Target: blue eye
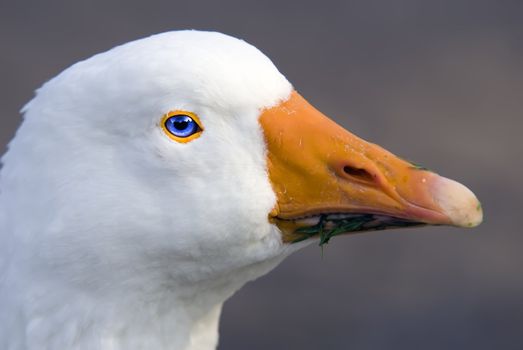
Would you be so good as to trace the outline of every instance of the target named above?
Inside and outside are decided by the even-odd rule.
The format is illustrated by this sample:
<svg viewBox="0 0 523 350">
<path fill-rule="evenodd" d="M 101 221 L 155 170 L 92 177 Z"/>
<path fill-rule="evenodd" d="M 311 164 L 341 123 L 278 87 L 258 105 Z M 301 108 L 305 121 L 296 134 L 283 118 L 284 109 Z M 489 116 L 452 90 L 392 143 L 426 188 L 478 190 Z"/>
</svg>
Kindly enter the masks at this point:
<svg viewBox="0 0 523 350">
<path fill-rule="evenodd" d="M 199 126 L 190 116 L 182 114 L 178 114 L 170 117 L 166 119 L 164 125 L 168 132 L 177 137 L 181 138 L 185 138 L 190 136 L 201 130 Z"/>
</svg>

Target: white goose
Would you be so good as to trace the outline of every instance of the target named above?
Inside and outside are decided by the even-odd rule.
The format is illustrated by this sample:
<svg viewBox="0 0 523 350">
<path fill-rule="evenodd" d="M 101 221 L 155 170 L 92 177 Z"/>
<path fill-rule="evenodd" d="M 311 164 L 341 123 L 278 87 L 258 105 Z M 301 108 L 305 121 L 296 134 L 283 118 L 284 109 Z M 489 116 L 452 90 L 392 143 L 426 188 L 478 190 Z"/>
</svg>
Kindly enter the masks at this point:
<svg viewBox="0 0 523 350">
<path fill-rule="evenodd" d="M 413 165 L 349 133 L 309 105 L 261 52 L 243 41 L 219 33 L 190 31 L 164 33 L 120 46 L 74 65 L 44 85 L 23 111 L 25 119 L 2 162 L 0 209 L 0 349 L 104 349 L 119 350 L 148 349 L 213 349 L 217 345 L 219 316 L 223 302 L 244 284 L 268 272 L 291 253 L 312 242 L 327 241 L 336 234 L 422 223 L 476 226 L 482 219 L 481 207 L 473 194 L 464 186 Z"/>
</svg>

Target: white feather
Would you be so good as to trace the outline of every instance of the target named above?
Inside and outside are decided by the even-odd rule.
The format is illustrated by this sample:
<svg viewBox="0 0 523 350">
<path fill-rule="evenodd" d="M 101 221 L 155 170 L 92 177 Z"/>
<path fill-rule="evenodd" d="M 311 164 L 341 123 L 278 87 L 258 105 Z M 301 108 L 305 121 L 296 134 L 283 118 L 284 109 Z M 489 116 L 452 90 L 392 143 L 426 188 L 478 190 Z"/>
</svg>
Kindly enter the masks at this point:
<svg viewBox="0 0 523 350">
<path fill-rule="evenodd" d="M 261 110 L 289 97 L 292 87 L 266 56 L 249 44 L 219 33 L 190 31 L 160 34 L 123 45 L 74 65 L 44 85 L 23 111 L 25 119 L 3 160 L 0 182 L 1 273 L 0 280 L 0 349 L 213 349 L 217 342 L 217 325 L 222 303 L 245 283 L 269 271 L 293 249 L 282 244 L 279 230 L 268 222 L 267 215 L 276 202 L 266 172 L 265 147 L 258 117 Z M 178 143 L 166 137 L 159 126 L 162 114 L 176 109 L 188 110 L 199 115 L 205 129 L 201 137 L 187 144 Z"/>
</svg>

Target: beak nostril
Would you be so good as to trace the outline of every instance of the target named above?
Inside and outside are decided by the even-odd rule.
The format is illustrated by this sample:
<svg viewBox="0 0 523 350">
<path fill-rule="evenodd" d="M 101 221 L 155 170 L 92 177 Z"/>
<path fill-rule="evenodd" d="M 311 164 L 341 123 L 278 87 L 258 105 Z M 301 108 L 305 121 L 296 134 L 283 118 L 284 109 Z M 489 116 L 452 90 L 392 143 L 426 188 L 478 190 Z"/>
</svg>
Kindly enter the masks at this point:
<svg viewBox="0 0 523 350">
<path fill-rule="evenodd" d="M 343 170 L 344 173 L 361 181 L 370 182 L 374 182 L 374 177 L 369 172 L 364 169 L 356 168 L 349 166 L 345 166 L 344 165 Z"/>
</svg>

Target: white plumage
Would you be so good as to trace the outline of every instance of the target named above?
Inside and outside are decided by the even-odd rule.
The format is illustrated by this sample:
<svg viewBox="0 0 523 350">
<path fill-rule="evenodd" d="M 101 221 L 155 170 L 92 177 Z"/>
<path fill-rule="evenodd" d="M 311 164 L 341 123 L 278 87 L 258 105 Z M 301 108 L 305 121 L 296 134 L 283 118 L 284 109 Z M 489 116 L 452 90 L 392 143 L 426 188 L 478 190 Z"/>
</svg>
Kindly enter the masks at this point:
<svg viewBox="0 0 523 350">
<path fill-rule="evenodd" d="M 281 260 L 284 247 L 277 229 L 267 221 L 267 214 L 276 201 L 265 172 L 265 151 L 258 119 L 260 109 L 275 104 L 289 95 L 292 87 L 268 59 L 255 48 L 242 41 L 217 33 L 183 31 L 157 35 L 121 46 L 74 65 L 44 85 L 24 110 L 24 121 L 4 158 L 1 176 L 1 213 L 8 214 L 2 221 L 2 282 L 0 302 L 0 349 L 159 349 L 210 348 L 216 344 L 217 321 L 222 302 L 247 281 L 267 272 Z M 173 109 L 191 110 L 200 115 L 205 126 L 206 136 L 191 144 L 178 144 L 163 135 L 157 125 L 162 114 Z"/>
</svg>

